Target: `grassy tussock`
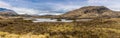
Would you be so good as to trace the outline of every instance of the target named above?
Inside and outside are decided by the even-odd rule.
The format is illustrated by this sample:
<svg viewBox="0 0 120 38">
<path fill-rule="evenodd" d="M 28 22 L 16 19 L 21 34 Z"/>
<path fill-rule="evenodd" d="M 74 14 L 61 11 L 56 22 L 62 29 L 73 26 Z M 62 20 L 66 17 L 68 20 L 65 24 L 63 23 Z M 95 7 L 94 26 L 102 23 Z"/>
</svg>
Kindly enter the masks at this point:
<svg viewBox="0 0 120 38">
<path fill-rule="evenodd" d="M 17 34 L 11 34 L 7 32 L 0 32 L 0 38 L 47 38 L 49 36 L 47 34 L 41 35 L 34 35 L 30 33 L 26 34 L 19 35 Z"/>
<path fill-rule="evenodd" d="M 14 20 L 16 19 L 12 20 L 13 19 L 9 20 L 1 20 L 0 23 L 0 29 L 1 33 L 0 31 L 0 36 L 6 38 L 31 38 L 29 37 L 34 38 L 120 38 L 120 30 L 119 26 L 120 28 L 120 23 L 119 18 L 114 18 L 110 19 L 96 19 L 91 21 L 85 22 L 75 22 L 67 23 L 59 22 L 55 22 L 49 23 L 51 22 L 38 23 L 34 23 L 29 20 L 24 20 L 20 19 Z"/>
</svg>

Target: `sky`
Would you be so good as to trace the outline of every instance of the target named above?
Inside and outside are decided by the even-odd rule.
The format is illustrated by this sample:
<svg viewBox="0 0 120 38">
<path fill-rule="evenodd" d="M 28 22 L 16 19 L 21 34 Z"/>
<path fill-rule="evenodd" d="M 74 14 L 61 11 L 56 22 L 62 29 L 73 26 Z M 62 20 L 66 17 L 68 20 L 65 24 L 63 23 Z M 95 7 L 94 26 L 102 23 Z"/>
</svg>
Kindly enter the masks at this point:
<svg viewBox="0 0 120 38">
<path fill-rule="evenodd" d="M 53 15 L 57 15 L 65 13 L 69 11 L 73 10 L 86 6 L 103 6 L 107 7 L 112 10 L 116 11 L 120 11 L 120 2 L 119 4 L 120 0 L 0 0 L 0 8 L 5 8 L 13 10 L 19 14 L 23 14 L 38 15 L 47 15 L 48 14 Z"/>
</svg>

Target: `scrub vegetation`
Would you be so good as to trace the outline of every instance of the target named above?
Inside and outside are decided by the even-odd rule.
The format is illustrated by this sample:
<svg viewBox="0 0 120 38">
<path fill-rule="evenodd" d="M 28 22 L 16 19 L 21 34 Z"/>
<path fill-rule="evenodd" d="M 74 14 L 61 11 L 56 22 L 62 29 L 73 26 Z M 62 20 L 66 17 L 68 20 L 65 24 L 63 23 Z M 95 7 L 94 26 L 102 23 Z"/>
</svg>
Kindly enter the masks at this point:
<svg viewBox="0 0 120 38">
<path fill-rule="evenodd" d="M 120 18 L 115 18 L 105 19 L 101 18 L 97 19 L 97 18 L 93 20 L 89 21 L 85 21 L 84 23 L 84 21 L 74 22 L 46 22 L 34 23 L 30 20 L 25 20 L 18 18 L 20 19 L 8 19 L 10 20 L 6 19 L 0 19 L 0 37 L 3 38 L 120 38 Z"/>
</svg>

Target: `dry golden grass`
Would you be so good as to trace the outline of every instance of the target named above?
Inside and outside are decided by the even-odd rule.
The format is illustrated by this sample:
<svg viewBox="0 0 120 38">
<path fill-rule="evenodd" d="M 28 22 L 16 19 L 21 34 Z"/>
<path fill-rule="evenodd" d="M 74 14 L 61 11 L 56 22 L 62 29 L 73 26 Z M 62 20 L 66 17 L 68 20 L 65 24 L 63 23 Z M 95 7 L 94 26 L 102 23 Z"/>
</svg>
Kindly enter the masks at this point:
<svg viewBox="0 0 120 38">
<path fill-rule="evenodd" d="M 17 34 L 13 34 L 6 32 L 0 32 L 0 38 L 46 38 L 50 35 L 45 34 L 43 35 L 34 35 L 30 33 L 26 34 L 19 35 Z"/>
<path fill-rule="evenodd" d="M 3 38 L 120 38 L 120 18 L 112 18 L 110 19 L 98 19 L 86 22 L 75 22 L 67 23 L 59 22 L 55 22 L 49 23 L 51 22 L 38 23 L 34 23 L 29 20 L 25 20 L 19 19 L 15 20 L 17 19 L 12 20 L 14 19 L 8 20 L 1 20 L 0 23 L 0 37 Z"/>
</svg>

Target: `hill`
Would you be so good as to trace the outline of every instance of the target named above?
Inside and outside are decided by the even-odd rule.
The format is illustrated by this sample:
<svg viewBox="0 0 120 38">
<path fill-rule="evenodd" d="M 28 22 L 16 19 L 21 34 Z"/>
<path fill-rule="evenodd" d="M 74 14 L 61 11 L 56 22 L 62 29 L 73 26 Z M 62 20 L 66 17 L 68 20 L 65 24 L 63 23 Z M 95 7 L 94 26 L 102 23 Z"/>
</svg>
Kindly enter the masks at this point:
<svg viewBox="0 0 120 38">
<path fill-rule="evenodd" d="M 72 11 L 70 11 L 62 15 L 61 16 L 61 17 L 68 18 L 90 18 L 103 17 L 120 17 L 120 12 L 116 11 L 113 11 L 106 7 L 102 6 L 86 6 Z"/>
<path fill-rule="evenodd" d="M 4 8 L 0 8 L 0 16 L 14 16 L 18 15 L 15 11 L 8 9 Z"/>
</svg>

